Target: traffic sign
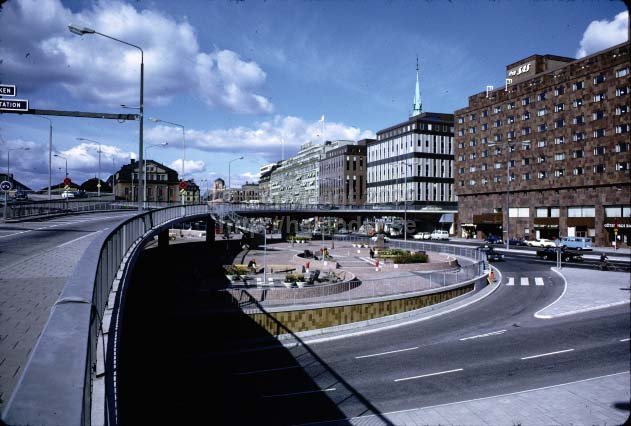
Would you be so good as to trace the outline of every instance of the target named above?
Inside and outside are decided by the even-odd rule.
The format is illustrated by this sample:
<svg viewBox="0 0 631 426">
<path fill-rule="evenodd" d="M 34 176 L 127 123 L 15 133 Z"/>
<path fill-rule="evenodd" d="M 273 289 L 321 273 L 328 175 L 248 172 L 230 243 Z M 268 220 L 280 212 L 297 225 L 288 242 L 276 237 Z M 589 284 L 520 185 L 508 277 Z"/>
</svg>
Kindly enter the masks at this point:
<svg viewBox="0 0 631 426">
<path fill-rule="evenodd" d="M 187 186 L 187 183 L 184 181 L 180 181 L 179 186 L 180 189 L 182 190 L 186 190 Z"/>
<path fill-rule="evenodd" d="M 7 99 L 0 99 L 0 111 L 20 111 L 29 112 L 29 100 L 13 99 L 9 100 Z"/>
<path fill-rule="evenodd" d="M 10 191 L 12 189 L 12 185 L 10 181 L 2 181 L 0 184 L 0 189 L 6 192 L 6 191 Z"/>
<path fill-rule="evenodd" d="M 65 192 L 66 190 L 67 192 L 70 188 L 70 186 L 66 185 L 64 187 Z"/>
<path fill-rule="evenodd" d="M 99 182 L 97 185 L 97 188 L 101 188 L 101 184 Z"/>
<path fill-rule="evenodd" d="M 186 193 L 186 189 L 181 189 L 180 192 L 181 195 L 184 195 Z"/>
<path fill-rule="evenodd" d="M 65 184 L 63 185 L 69 186 L 71 183 L 71 179 L 67 177 L 66 177 L 63 182 Z"/>
<path fill-rule="evenodd" d="M 12 97 L 16 96 L 16 85 L 0 84 L 0 96 L 7 96 Z"/>
</svg>

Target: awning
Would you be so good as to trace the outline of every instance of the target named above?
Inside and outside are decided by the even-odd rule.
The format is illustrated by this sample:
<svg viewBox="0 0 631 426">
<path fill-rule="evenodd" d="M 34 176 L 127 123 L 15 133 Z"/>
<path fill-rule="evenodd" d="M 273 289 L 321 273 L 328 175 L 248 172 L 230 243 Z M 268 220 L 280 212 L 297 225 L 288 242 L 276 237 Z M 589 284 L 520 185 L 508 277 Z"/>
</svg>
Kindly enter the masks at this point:
<svg viewBox="0 0 631 426">
<path fill-rule="evenodd" d="M 439 222 L 440 223 L 453 223 L 454 221 L 454 214 L 452 213 L 445 213 L 447 214 L 442 214 L 440 219 Z"/>
</svg>

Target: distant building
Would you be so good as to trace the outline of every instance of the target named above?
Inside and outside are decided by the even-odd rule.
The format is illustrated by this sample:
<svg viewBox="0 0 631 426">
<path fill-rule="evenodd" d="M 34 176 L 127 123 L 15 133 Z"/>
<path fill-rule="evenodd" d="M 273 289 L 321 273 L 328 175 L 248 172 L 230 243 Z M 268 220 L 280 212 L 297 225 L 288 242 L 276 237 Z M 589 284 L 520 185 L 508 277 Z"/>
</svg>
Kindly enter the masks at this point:
<svg viewBox="0 0 631 426">
<path fill-rule="evenodd" d="M 147 160 L 147 201 L 156 201 L 175 202 L 180 200 L 178 184 L 179 184 L 178 173 L 174 170 L 160 163 L 151 160 Z M 138 201 L 139 192 L 142 200 L 143 182 L 139 182 L 139 163 L 132 158 L 131 163 L 121 167 L 115 174 L 114 192 L 117 199 L 124 199 L 130 201 Z"/>
<path fill-rule="evenodd" d="M 80 185 L 79 188 L 80 190 L 88 192 L 98 192 L 99 188 L 97 186 L 99 182 L 99 179 L 95 177 L 87 180 Z M 100 189 L 101 193 L 111 193 L 112 189 L 110 183 L 100 180 L 101 185 Z"/>
<path fill-rule="evenodd" d="M 189 204 L 194 203 L 200 203 L 200 189 L 193 179 L 191 179 L 186 181 L 187 185 L 185 194 L 184 195 L 185 199 L 185 203 Z"/>
<path fill-rule="evenodd" d="M 225 188 L 225 182 L 222 178 L 217 178 L 213 183 L 212 190 L 212 194 L 210 200 L 210 201 L 215 202 L 222 202 L 223 200 Z"/>
<path fill-rule="evenodd" d="M 339 140 L 337 141 L 327 141 L 323 144 L 316 144 L 309 142 L 303 144 L 297 154 L 284 161 L 277 169 L 272 172 L 270 180 L 270 197 L 272 203 L 315 204 L 319 203 L 319 182 L 318 177 L 320 168 L 319 164 L 327 152 L 340 146 L 353 144 L 353 141 Z"/>
<path fill-rule="evenodd" d="M 271 176 L 272 172 L 278 168 L 282 163 L 280 160 L 279 162 L 266 165 L 260 168 L 259 187 L 259 199 L 261 203 L 271 203 L 271 188 L 270 184 Z"/>
<path fill-rule="evenodd" d="M 224 202 L 242 203 L 245 202 L 259 202 L 259 185 L 256 183 L 250 183 L 246 182 L 241 188 L 232 188 L 226 189 L 223 193 L 223 198 Z"/>
<path fill-rule="evenodd" d="M 344 145 L 326 152 L 319 164 L 319 203 L 324 204 L 347 205 L 363 205 L 366 201 L 366 146 L 367 142 L 374 142 L 374 139 L 360 140 L 356 145 Z"/>
<path fill-rule="evenodd" d="M 630 244 L 631 238 L 630 168 L 631 154 L 629 138 L 631 122 L 630 101 L 630 43 L 626 42 L 578 60 L 551 55 L 534 55 L 506 66 L 506 84 L 499 89 L 470 96 L 468 106 L 456 111 L 456 163 L 459 206 L 458 222 L 460 235 L 484 236 L 490 234 L 513 238 L 555 238 L 568 236 L 593 237 L 597 245 L 611 246 L 617 229 L 618 242 Z M 507 190 L 510 203 L 507 210 Z"/>
</svg>

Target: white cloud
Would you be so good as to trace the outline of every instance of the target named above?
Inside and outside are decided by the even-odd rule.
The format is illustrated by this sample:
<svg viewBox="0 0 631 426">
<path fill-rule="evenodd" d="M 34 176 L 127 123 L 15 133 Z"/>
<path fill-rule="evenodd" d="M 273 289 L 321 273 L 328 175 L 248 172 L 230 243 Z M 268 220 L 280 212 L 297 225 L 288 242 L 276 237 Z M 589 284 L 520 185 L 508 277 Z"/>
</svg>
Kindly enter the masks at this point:
<svg viewBox="0 0 631 426">
<path fill-rule="evenodd" d="M 204 171 L 206 166 L 204 161 L 198 160 L 185 160 L 185 172 L 188 179 L 192 173 L 198 173 Z M 182 167 L 182 159 L 180 158 L 170 163 L 169 167 L 175 170 L 179 173 L 181 173 Z"/>
<path fill-rule="evenodd" d="M 324 122 L 324 134 L 321 138 L 321 124 L 318 120 L 306 121 L 300 118 L 291 116 L 282 117 L 278 115 L 271 120 L 257 123 L 252 127 L 238 127 L 214 130 L 207 130 L 186 129 L 186 145 L 206 152 L 247 152 L 254 156 L 262 156 L 271 161 L 280 159 L 284 145 L 285 158 L 295 153 L 301 144 L 310 141 L 318 143 L 322 140 L 357 140 L 367 138 L 374 138 L 375 134 L 369 130 L 363 130 L 343 123 L 329 122 Z M 181 143 L 181 132 L 179 128 L 161 125 L 145 129 L 145 140 L 156 142 L 170 141 L 168 145 Z"/>
<path fill-rule="evenodd" d="M 626 41 L 628 37 L 629 13 L 627 10 L 616 15 L 612 21 L 605 20 L 597 20 L 590 23 L 584 33 L 576 54 L 579 59 L 596 52 Z"/>
<path fill-rule="evenodd" d="M 99 155 L 98 154 L 99 145 L 95 143 L 82 143 L 65 150 L 58 153 L 67 159 L 69 169 L 82 172 L 96 174 L 98 170 Z M 101 144 L 101 164 L 102 178 L 106 174 L 105 169 L 111 172 L 112 166 L 112 159 L 117 165 L 128 163 L 131 158 L 135 158 L 135 153 L 124 151 L 115 146 Z M 62 159 L 58 159 L 59 162 L 64 163 Z"/>
<path fill-rule="evenodd" d="M 254 173 L 250 172 L 246 172 L 241 174 L 240 173 L 240 177 L 244 179 L 249 182 L 257 182 L 259 178 L 260 174 L 259 172 Z"/>
<path fill-rule="evenodd" d="M 209 105 L 240 113 L 269 113 L 274 109 L 269 100 L 253 91 L 265 83 L 266 73 L 254 62 L 243 61 L 234 51 L 217 49 L 207 52 L 201 50 L 193 27 L 187 21 L 177 22 L 172 18 L 150 8 L 138 10 L 132 5 L 116 1 L 97 1 L 91 8 L 75 13 L 64 7 L 59 0 L 19 0 L 3 5 L 0 21 L 3 32 L 0 55 L 3 59 L 3 78 L 16 83 L 22 92 L 30 92 L 46 86 L 59 85 L 78 99 L 111 106 L 122 104 L 137 105 L 139 100 L 140 51 L 97 35 L 76 36 L 68 31 L 67 25 L 71 23 L 100 30 L 113 37 L 138 45 L 144 50 L 145 76 L 145 102 L 149 105 L 165 105 L 177 94 L 190 93 L 198 96 Z M 28 27 L 28 38 L 23 35 Z"/>
</svg>

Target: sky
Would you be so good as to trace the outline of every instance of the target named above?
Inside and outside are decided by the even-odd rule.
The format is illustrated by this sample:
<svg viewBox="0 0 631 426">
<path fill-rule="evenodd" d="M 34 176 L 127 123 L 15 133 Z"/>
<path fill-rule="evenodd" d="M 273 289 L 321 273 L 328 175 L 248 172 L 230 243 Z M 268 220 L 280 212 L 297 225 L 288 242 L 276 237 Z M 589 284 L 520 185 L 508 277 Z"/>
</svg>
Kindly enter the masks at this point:
<svg viewBox="0 0 631 426">
<path fill-rule="evenodd" d="M 67 26 L 73 23 L 141 47 L 144 53 L 144 141 L 148 157 L 181 172 L 184 153 L 186 178 L 193 178 L 202 188 L 220 176 L 234 186 L 257 180 L 260 167 L 295 154 L 303 142 L 342 139 L 356 140 L 373 137 L 380 130 L 406 120 L 412 108 L 418 55 L 423 111 L 450 113 L 467 105 L 468 96 L 484 91 L 487 85 L 503 86 L 506 65 L 533 54 L 552 54 L 579 58 L 628 40 L 628 12 L 623 2 L 603 0 L 548 1 L 498 0 L 445 1 L 431 0 L 153 0 L 8 0 L 0 5 L 0 83 L 16 85 L 18 99 L 29 99 L 30 108 L 109 113 L 133 113 L 140 102 L 140 50 L 95 34 L 80 36 L 70 33 Z M 97 175 L 99 142 L 101 149 L 101 175 L 103 179 L 138 155 L 139 122 L 52 116 L 53 152 L 66 158 L 71 179 L 78 184 Z M 0 170 L 5 171 L 8 149 L 30 148 L 11 152 L 11 170 L 17 180 L 36 190 L 48 185 L 49 120 L 32 115 L 0 114 Z M 62 179 L 66 162 L 53 156 L 53 185 Z M 148 119 L 155 118 L 185 126 L 185 145 L 181 127 Z"/>
</svg>

